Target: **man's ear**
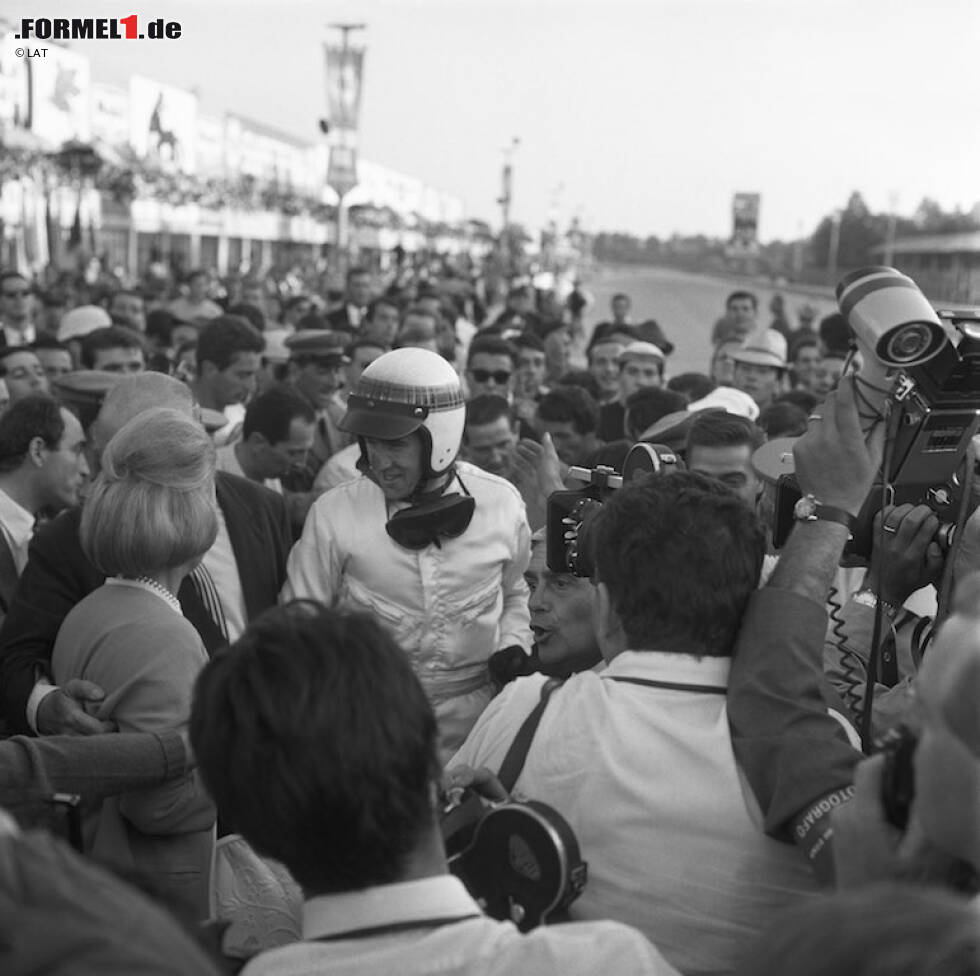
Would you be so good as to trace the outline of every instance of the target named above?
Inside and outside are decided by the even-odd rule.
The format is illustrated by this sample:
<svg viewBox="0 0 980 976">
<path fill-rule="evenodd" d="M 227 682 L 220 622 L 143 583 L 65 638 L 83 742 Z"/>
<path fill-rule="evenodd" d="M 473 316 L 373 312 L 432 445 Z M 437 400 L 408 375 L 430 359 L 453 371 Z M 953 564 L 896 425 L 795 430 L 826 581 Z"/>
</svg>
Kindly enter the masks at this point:
<svg viewBox="0 0 980 976">
<path fill-rule="evenodd" d="M 219 372 L 215 364 L 210 361 L 206 360 L 198 364 L 198 373 L 201 379 L 211 379 Z"/>
<path fill-rule="evenodd" d="M 614 613 L 611 599 L 607 585 L 599 581 L 593 588 L 593 617 L 596 634 L 600 641 L 618 626 L 618 621 L 614 621 Z"/>
<path fill-rule="evenodd" d="M 615 609 L 608 586 L 603 581 L 594 585 L 592 616 L 593 627 L 600 650 L 604 659 L 610 661 L 627 648 L 628 643 L 623 632 L 621 621 Z"/>
<path fill-rule="evenodd" d="M 29 443 L 27 452 L 27 456 L 33 465 L 38 468 L 42 467 L 45 461 L 45 453 L 48 449 L 42 437 L 33 437 Z"/>
</svg>

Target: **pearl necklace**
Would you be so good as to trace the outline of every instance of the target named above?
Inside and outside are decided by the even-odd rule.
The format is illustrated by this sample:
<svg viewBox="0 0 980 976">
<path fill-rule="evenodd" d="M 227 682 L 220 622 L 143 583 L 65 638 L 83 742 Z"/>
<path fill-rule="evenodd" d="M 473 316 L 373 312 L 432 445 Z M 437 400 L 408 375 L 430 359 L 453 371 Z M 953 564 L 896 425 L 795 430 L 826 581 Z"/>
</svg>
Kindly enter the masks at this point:
<svg viewBox="0 0 980 976">
<path fill-rule="evenodd" d="M 137 583 L 149 589 L 160 597 L 178 614 L 183 614 L 179 601 L 176 597 L 168 588 L 158 581 L 145 575 L 134 577 L 119 577 L 120 581 Z"/>
</svg>

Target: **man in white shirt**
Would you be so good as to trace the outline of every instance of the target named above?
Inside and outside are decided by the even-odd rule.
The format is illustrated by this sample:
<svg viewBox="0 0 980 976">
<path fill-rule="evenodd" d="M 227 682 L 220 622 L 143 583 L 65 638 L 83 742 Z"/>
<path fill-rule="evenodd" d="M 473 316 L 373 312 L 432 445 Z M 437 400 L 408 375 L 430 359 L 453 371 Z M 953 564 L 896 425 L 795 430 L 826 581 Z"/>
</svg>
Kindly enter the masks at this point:
<svg viewBox="0 0 980 976">
<path fill-rule="evenodd" d="M 6 545 L 0 548 L 0 609 L 5 615 L 13 585 L 27 562 L 28 550 L 38 512 L 45 510 L 53 514 L 78 503 L 79 492 L 89 474 L 85 451 L 85 435 L 78 419 L 49 396 L 39 394 L 21 399 L 0 417 L 0 530 Z"/>
<path fill-rule="evenodd" d="M 209 322 L 201 331 L 196 349 L 197 375 L 192 385 L 196 401 L 203 407 L 221 412 L 229 417 L 229 423 L 214 434 L 215 445 L 220 446 L 240 436 L 244 405 L 255 392 L 265 343 L 261 334 L 240 316 L 223 315 Z"/>
<path fill-rule="evenodd" d="M 447 756 L 457 748 L 491 697 L 487 661 L 496 650 L 513 647 L 530 650 L 527 586 L 522 578 L 529 559 L 530 533 L 520 495 L 510 483 L 457 459 L 466 410 L 459 378 L 447 360 L 426 350 L 407 348 L 386 353 L 365 369 L 350 397 L 342 427 L 360 439 L 366 475 L 340 485 L 314 502 L 301 538 L 290 555 L 283 599 L 302 597 L 367 611 L 385 623 L 404 648 L 434 705 Z"/>
<path fill-rule="evenodd" d="M 79 503 L 79 494 L 90 473 L 85 453 L 86 438 L 78 419 L 48 395 L 38 394 L 19 400 L 0 417 L 0 526 L 19 571 L 26 562 L 27 548 L 38 511 L 52 515 Z"/>
<path fill-rule="evenodd" d="M 584 976 L 598 973 L 665 976 L 676 972 L 638 932 L 610 921 L 543 927 L 522 935 L 512 923 L 487 918 L 459 880 L 449 874 L 439 825 L 437 723 L 431 706 L 403 651 L 381 625 L 368 615 L 301 602 L 269 612 L 251 625 L 228 653 L 212 659 L 200 675 L 191 722 L 191 741 L 204 781 L 219 809 L 228 811 L 242 835 L 256 849 L 285 865 L 303 889 L 302 940 L 258 955 L 246 965 L 242 976 L 310 976 L 328 972 L 337 976 L 399 973 L 403 976 L 477 976 L 528 973 L 538 976 Z"/>
<path fill-rule="evenodd" d="M 726 710 L 726 693 L 732 649 L 748 599 L 757 586 L 764 550 L 764 532 L 755 514 L 729 490 L 696 473 L 677 472 L 616 491 L 594 519 L 593 618 L 606 670 L 577 673 L 551 695 L 514 790 L 553 806 L 568 820 L 589 863 L 589 885 L 569 913 L 576 919 L 612 918 L 639 927 L 684 974 L 728 974 L 744 943 L 767 924 L 775 911 L 817 888 L 808 868 L 795 851 L 763 835 L 761 813 L 734 757 Z M 497 771 L 519 727 L 539 701 L 544 677 L 532 676 L 512 683 L 486 710 L 452 763 Z"/>
<path fill-rule="evenodd" d="M 277 384 L 255 398 L 246 409 L 240 440 L 217 449 L 216 458 L 217 470 L 244 477 L 284 496 L 289 510 L 292 523 L 300 529 L 314 497 L 284 491 L 281 478 L 297 467 L 302 467 L 314 442 L 315 413 L 306 401 L 287 386 Z"/>
</svg>

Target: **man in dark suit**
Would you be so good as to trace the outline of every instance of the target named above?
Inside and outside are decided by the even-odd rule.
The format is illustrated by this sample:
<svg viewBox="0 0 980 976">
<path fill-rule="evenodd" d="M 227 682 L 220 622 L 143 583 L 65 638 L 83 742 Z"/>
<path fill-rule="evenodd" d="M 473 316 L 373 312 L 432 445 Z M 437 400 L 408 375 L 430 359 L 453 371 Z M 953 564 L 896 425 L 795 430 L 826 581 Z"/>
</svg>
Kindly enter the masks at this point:
<svg viewBox="0 0 980 976">
<path fill-rule="evenodd" d="M 70 609 L 105 579 L 86 558 L 78 541 L 79 508 L 68 510 L 37 533 L 30 546 L 28 561 L 0 632 L 0 702 L 10 732 L 71 733 L 88 734 L 104 730 L 102 724 L 84 712 L 83 702 L 102 699 L 102 691 L 87 682 L 71 682 L 62 689 L 52 689 L 48 678 L 51 652 L 60 625 Z M 261 486 L 222 472 L 216 476 L 216 493 L 220 517 L 218 538 L 199 569 L 185 579 L 178 594 L 185 617 L 195 626 L 209 652 L 237 638 L 249 620 L 277 602 L 292 539 L 287 514 L 281 497 Z M 132 417 L 153 406 L 168 406 L 191 413 L 193 406 L 187 387 L 162 374 L 148 373 L 121 379 L 109 394 L 89 434 L 96 452 Z"/>
<path fill-rule="evenodd" d="M 342 331 L 353 334 L 357 332 L 366 317 L 371 296 L 371 275 L 365 268 L 353 267 L 347 271 L 344 303 L 326 316 L 329 330 Z"/>
<path fill-rule="evenodd" d="M 20 399 L 0 416 L 0 623 L 6 613 L 20 574 L 27 562 L 29 546 L 39 511 L 53 514 L 78 504 L 79 494 L 90 472 L 84 451 L 85 435 L 82 426 L 76 417 L 45 393 Z"/>
</svg>

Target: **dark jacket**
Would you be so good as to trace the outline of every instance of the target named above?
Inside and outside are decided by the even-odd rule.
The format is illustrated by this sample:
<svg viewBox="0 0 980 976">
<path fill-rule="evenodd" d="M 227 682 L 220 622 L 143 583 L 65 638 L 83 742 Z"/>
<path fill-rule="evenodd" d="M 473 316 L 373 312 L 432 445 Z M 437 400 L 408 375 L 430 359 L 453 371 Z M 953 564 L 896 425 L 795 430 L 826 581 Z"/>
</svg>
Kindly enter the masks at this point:
<svg viewBox="0 0 980 976">
<path fill-rule="evenodd" d="M 5 539 L 0 535 L 0 624 L 6 614 L 17 585 L 19 576 L 14 558 L 9 546 Z"/>
<path fill-rule="evenodd" d="M 328 313 L 325 317 L 331 331 L 340 331 L 352 334 L 356 333 L 360 327 L 355 327 L 351 321 L 349 316 L 347 303 L 346 302 L 338 308 Z"/>
<path fill-rule="evenodd" d="M 65 512 L 38 531 L 30 545 L 29 558 L 0 630 L 0 702 L 8 733 L 30 733 L 26 718 L 26 705 L 39 671 L 49 674 L 52 649 L 61 624 L 71 608 L 104 583 L 104 576 L 86 559 L 79 540 L 80 508 Z M 221 472 L 216 475 L 216 492 L 238 566 L 246 609 L 249 620 L 276 603 L 286 575 L 286 563 L 291 545 L 291 533 L 285 506 L 281 496 L 245 479 Z M 196 627 L 209 654 L 225 643 L 220 630 L 205 608 L 188 576 L 178 594 L 185 617 Z"/>
</svg>

